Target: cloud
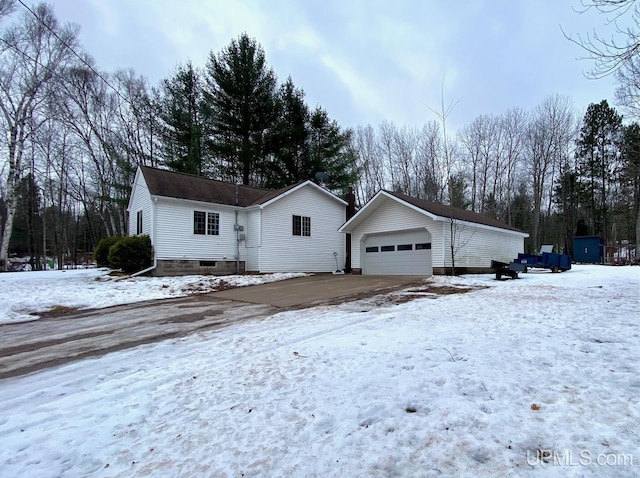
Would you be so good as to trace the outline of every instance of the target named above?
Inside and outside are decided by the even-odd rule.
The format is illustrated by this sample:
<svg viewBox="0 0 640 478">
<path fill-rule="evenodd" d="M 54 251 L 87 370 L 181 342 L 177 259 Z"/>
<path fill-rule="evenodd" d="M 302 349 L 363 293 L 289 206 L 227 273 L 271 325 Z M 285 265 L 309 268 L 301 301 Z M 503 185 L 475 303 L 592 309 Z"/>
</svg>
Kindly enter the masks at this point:
<svg viewBox="0 0 640 478">
<path fill-rule="evenodd" d="M 56 0 L 55 7 L 60 19 L 76 21 L 82 26 L 82 41 L 104 70 L 114 70 L 119 67 L 132 67 L 155 83 L 170 75 L 177 64 L 191 60 L 196 66 L 204 67 L 210 52 L 218 53 L 241 33 L 246 32 L 264 47 L 268 62 L 281 80 L 291 75 L 296 85 L 304 89 L 311 107 L 321 104 L 342 126 L 375 125 L 387 119 L 401 125 L 419 125 L 437 117 L 429 108 L 438 108 L 442 100 L 442 83 L 444 78 L 444 102 L 461 100 L 449 120 L 456 125 L 468 123 L 480 114 L 501 113 L 516 105 L 529 110 L 551 93 L 572 95 L 578 108 L 586 108 L 587 103 L 613 98 L 614 79 L 588 81 L 583 74 L 592 64 L 575 59 L 583 53 L 562 35 L 560 24 L 570 33 L 583 33 L 604 28 L 605 18 L 596 14 L 578 15 L 568 5 L 551 0 L 516 2 L 509 0 L 477 0 L 464 3 L 367 0 L 287 0 L 230 2 L 225 0 L 152 0 L 119 0 L 78 2 L 74 0 Z"/>
</svg>

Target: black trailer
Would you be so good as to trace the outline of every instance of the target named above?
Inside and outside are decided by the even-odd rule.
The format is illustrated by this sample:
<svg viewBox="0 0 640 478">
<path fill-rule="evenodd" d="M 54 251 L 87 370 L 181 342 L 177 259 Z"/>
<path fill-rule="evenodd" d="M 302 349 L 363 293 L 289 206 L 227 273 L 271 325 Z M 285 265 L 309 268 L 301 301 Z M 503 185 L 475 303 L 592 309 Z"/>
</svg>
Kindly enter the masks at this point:
<svg viewBox="0 0 640 478">
<path fill-rule="evenodd" d="M 493 260 L 491 262 L 491 266 L 495 271 L 496 276 L 496 280 L 502 280 L 503 277 L 508 277 L 512 279 L 518 279 L 519 272 L 526 272 L 526 265 L 516 262 L 507 263 Z"/>
</svg>

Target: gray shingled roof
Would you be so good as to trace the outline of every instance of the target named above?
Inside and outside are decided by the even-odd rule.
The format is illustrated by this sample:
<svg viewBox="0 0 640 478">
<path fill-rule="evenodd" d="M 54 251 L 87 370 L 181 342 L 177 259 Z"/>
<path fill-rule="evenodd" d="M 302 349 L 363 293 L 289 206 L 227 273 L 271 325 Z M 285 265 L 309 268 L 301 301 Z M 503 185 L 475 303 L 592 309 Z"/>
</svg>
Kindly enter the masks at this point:
<svg viewBox="0 0 640 478">
<path fill-rule="evenodd" d="M 262 204 L 293 188 L 299 184 L 295 184 L 278 190 L 271 190 L 256 188 L 244 185 L 237 186 L 234 184 L 205 178 L 188 174 L 159 169 L 145 166 L 141 166 L 141 170 L 151 195 L 227 205 L 236 205 L 236 187 L 238 191 L 238 205 L 242 207 Z"/>
<path fill-rule="evenodd" d="M 520 230 L 495 219 L 470 211 L 461 209 L 438 203 L 415 198 L 402 194 L 385 190 L 385 192 L 397 198 L 434 215 L 442 217 L 452 217 L 455 219 L 494 227 L 513 231 L 522 232 Z"/>
</svg>

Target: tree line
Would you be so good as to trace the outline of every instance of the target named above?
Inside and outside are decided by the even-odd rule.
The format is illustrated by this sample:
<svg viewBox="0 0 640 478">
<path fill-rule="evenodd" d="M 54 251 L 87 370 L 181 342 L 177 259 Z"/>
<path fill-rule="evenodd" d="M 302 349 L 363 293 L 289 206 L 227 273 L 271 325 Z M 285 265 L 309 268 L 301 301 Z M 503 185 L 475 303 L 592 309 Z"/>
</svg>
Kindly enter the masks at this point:
<svg viewBox="0 0 640 478">
<path fill-rule="evenodd" d="M 640 179 L 640 127 L 637 123 L 623 124 L 621 115 L 605 100 L 590 105 L 581 119 L 567 96 L 550 95 L 531 111 L 515 108 L 498 115 L 481 115 L 458 130 L 454 137 L 445 136 L 442 122 L 431 121 L 420 127 L 400 127 L 386 121 L 376 128 L 369 126 L 356 128 L 353 140 L 360 174 L 356 189 L 360 204 L 380 189 L 389 189 L 416 197 L 474 211 L 495 218 L 529 233 L 527 249 L 538 252 L 541 244 L 549 243 L 572 255 L 573 238 L 577 235 L 598 235 L 612 243 L 635 240 L 639 223 Z"/>
<path fill-rule="evenodd" d="M 126 234 L 126 207 L 137 165 L 147 165 L 265 188 L 278 188 L 303 180 L 330 177 L 332 190 L 342 194 L 356 179 L 355 158 L 350 147 L 351 131 L 341 128 L 322 107 L 309 108 L 303 90 L 289 77 L 281 85 L 266 61 L 264 51 L 256 40 L 243 33 L 219 53 L 211 52 L 204 68 L 196 68 L 188 61 L 155 87 L 133 70 L 103 72 L 78 42 L 78 26 L 59 23 L 51 6 L 43 4 L 18 10 L 14 0 L 0 0 L 0 93 L 1 127 L 8 140 L 2 147 L 4 159 L 0 187 L 0 261 L 6 265 L 9 251 L 30 256 L 35 269 L 43 263 L 36 259 L 54 255 L 59 265 L 91 251 L 102 237 Z"/>
<path fill-rule="evenodd" d="M 537 250 L 542 243 L 553 243 L 570 253 L 574 235 L 600 235 L 610 241 L 635 241 L 640 234 L 640 189 L 638 149 L 640 126 L 634 122 L 623 124 L 621 115 L 605 101 L 591 104 L 581 118 L 566 97 L 551 95 L 531 111 L 514 108 L 499 115 L 481 115 L 450 136 L 447 129 L 447 111 L 420 127 L 397 126 L 391 122 L 345 130 L 321 106 L 308 107 L 303 89 L 295 85 L 291 77 L 280 83 L 259 43 L 244 33 L 219 52 L 211 52 L 202 68 L 186 61 L 155 86 L 133 70 L 103 72 L 78 41 L 78 26 L 59 23 L 51 6 L 44 4 L 18 9 L 14 0 L 0 0 L 0 125 L 7 140 L 3 144 L 0 189 L 0 260 L 6 265 L 9 252 L 30 256 L 36 269 L 40 258 L 54 256 L 59 267 L 92 251 L 102 237 L 126 234 L 126 207 L 137 165 L 148 165 L 206 177 L 274 189 L 307 179 L 329 180 L 328 188 L 340 195 L 354 185 L 360 206 L 382 188 L 487 214 L 532 234 L 527 249 Z M 628 98 L 634 64 L 623 63 L 618 98 Z M 619 100 L 632 119 L 634 102 Z"/>
</svg>

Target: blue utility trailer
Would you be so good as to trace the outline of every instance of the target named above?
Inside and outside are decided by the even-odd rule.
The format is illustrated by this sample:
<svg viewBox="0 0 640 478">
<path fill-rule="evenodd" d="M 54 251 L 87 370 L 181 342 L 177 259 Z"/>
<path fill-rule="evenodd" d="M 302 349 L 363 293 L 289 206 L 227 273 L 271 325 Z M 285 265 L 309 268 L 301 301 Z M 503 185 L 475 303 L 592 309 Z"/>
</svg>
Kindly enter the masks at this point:
<svg viewBox="0 0 640 478">
<path fill-rule="evenodd" d="M 563 272 L 571 269 L 571 257 L 567 255 L 550 252 L 544 252 L 540 255 L 524 254 L 520 253 L 514 262 L 515 262 L 525 265 L 525 271 L 530 268 L 544 268 L 549 269 L 553 272 Z"/>
</svg>

